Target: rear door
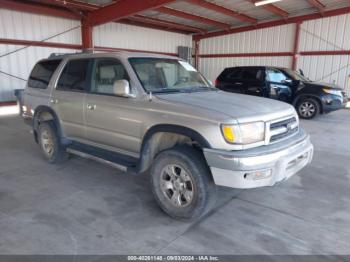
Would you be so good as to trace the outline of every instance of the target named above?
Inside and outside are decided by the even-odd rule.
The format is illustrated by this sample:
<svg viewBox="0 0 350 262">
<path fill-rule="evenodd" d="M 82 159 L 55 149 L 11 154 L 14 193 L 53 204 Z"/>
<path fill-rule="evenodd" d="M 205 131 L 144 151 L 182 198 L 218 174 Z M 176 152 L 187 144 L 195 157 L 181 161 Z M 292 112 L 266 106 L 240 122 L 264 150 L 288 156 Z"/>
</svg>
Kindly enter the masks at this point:
<svg viewBox="0 0 350 262">
<path fill-rule="evenodd" d="M 230 92 L 235 93 L 244 93 L 243 84 L 241 77 L 242 70 L 243 69 L 239 67 L 236 67 L 232 68 L 228 68 L 223 71 L 220 75 L 217 80 L 217 88 L 221 89 L 221 90 Z"/>
<path fill-rule="evenodd" d="M 58 116 L 64 135 L 75 140 L 80 140 L 85 138 L 85 121 L 84 117 L 86 93 L 90 84 L 90 80 L 88 76 L 92 60 L 90 59 L 74 59 L 68 61 L 63 68 L 58 80 L 55 88 L 52 93 L 50 101 L 52 107 Z"/>
<path fill-rule="evenodd" d="M 241 79 L 241 86 L 242 86 L 245 93 L 245 94 L 257 96 L 265 96 L 265 91 L 266 87 L 265 80 L 265 72 L 263 68 L 261 67 L 246 67 L 241 74 L 242 74 Z"/>
</svg>

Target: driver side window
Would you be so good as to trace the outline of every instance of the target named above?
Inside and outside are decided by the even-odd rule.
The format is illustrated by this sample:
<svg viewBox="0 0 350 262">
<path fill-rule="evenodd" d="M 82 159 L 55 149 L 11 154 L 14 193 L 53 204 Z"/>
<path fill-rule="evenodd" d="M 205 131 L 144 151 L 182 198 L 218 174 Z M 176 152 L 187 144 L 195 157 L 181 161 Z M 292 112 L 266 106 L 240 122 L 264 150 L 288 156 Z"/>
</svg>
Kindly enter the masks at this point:
<svg viewBox="0 0 350 262">
<path fill-rule="evenodd" d="M 118 80 L 129 80 L 128 75 L 124 67 L 121 62 L 115 59 L 96 59 L 93 72 L 93 76 L 91 90 L 92 93 L 112 95 L 114 94 L 114 82 Z"/>
<path fill-rule="evenodd" d="M 275 69 L 268 69 L 267 72 L 267 77 L 270 82 L 281 83 L 283 83 L 288 79 L 287 76 L 280 71 Z"/>
</svg>

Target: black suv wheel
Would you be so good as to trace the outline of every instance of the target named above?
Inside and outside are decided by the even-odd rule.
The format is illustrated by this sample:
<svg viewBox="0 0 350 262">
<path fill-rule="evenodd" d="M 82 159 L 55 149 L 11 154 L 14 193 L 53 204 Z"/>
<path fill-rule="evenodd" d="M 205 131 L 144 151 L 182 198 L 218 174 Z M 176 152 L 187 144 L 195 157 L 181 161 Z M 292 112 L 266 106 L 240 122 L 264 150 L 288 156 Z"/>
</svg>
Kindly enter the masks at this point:
<svg viewBox="0 0 350 262">
<path fill-rule="evenodd" d="M 38 138 L 39 144 L 46 159 L 51 163 L 58 163 L 62 162 L 68 158 L 68 154 L 66 151 L 65 147 L 60 144 L 59 138 L 57 134 L 57 130 L 54 124 L 54 122 L 50 121 L 46 122 L 44 122 L 39 125 L 38 132 Z"/>
<path fill-rule="evenodd" d="M 302 98 L 298 103 L 297 107 L 297 111 L 300 117 L 304 119 L 311 119 L 318 115 L 320 112 L 320 106 L 317 100 L 316 100 L 312 98 Z"/>
<path fill-rule="evenodd" d="M 158 154 L 153 163 L 151 173 L 151 180 L 152 188 L 155 198 L 162 209 L 170 216 L 177 219 L 195 219 L 207 213 L 212 208 L 215 203 L 216 195 L 216 187 L 212 179 L 211 173 L 201 152 L 190 147 L 181 146 L 166 150 Z"/>
</svg>

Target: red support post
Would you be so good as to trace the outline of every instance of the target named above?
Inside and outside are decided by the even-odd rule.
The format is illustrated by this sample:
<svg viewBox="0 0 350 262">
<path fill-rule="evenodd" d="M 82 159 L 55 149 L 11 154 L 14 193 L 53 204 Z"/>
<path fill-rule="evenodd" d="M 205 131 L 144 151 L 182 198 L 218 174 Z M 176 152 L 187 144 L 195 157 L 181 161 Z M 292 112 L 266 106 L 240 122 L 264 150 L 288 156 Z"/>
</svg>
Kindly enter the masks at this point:
<svg viewBox="0 0 350 262">
<path fill-rule="evenodd" d="M 297 69 L 297 64 L 299 56 L 299 49 L 300 35 L 300 31 L 302 22 L 297 22 L 296 25 L 295 32 L 294 45 L 293 52 L 292 69 L 295 70 Z"/>
<path fill-rule="evenodd" d="M 92 26 L 86 18 L 83 18 L 81 21 L 81 32 L 82 44 L 82 48 L 83 50 L 93 48 L 93 37 L 92 32 L 93 34 L 93 28 Z"/>
<path fill-rule="evenodd" d="M 196 69 L 198 70 L 199 68 L 199 61 L 200 57 L 199 56 L 200 40 L 195 39 L 194 41 L 195 49 L 195 59 L 194 64 Z"/>
</svg>

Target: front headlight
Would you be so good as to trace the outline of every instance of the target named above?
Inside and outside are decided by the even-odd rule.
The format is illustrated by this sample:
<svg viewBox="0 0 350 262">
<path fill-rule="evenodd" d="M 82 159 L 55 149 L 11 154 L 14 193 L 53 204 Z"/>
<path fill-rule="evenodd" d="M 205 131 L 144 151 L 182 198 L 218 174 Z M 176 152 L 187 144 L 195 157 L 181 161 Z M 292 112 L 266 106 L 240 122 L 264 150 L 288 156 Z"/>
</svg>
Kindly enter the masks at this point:
<svg viewBox="0 0 350 262">
<path fill-rule="evenodd" d="M 342 94 L 340 90 L 329 89 L 327 88 L 323 88 L 323 91 L 326 93 L 335 95 L 340 96 L 342 96 Z"/>
<path fill-rule="evenodd" d="M 250 144 L 258 142 L 264 141 L 265 137 L 265 126 L 264 122 L 255 122 L 251 123 L 232 125 L 227 125 L 225 124 L 221 125 L 221 128 L 223 136 L 226 142 L 233 144 Z"/>
</svg>

